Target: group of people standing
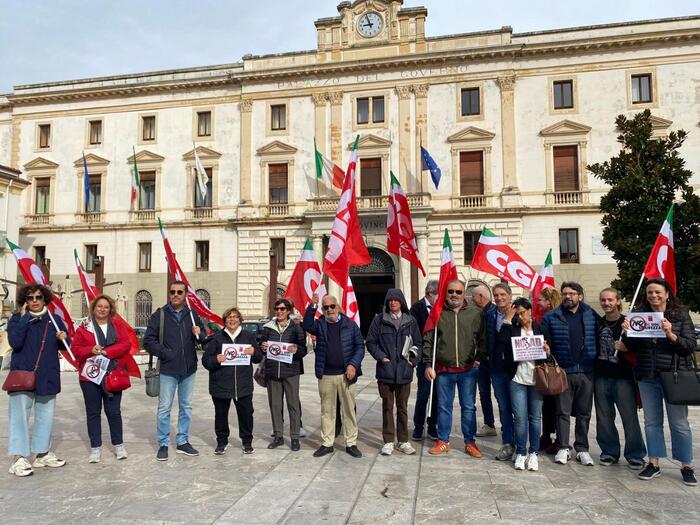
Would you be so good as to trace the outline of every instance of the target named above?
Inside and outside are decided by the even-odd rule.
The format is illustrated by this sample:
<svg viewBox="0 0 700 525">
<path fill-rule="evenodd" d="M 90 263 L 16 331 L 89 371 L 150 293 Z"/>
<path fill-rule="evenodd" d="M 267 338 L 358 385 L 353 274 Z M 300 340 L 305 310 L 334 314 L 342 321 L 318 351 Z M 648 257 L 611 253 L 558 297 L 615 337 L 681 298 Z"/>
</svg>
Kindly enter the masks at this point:
<svg viewBox="0 0 700 525">
<path fill-rule="evenodd" d="M 688 310 L 678 304 L 667 282 L 653 278 L 646 283 L 641 311 L 663 312 L 664 338 L 640 339 L 627 337 L 629 323 L 622 314 L 620 292 L 608 287 L 598 294 L 603 317 L 584 302 L 583 288 L 576 282 L 563 282 L 561 290 L 547 289 L 540 295 L 538 307 L 544 314 L 539 324 L 533 317 L 533 305 L 525 298 L 514 299 L 507 283 L 472 288 L 469 303 L 465 284 L 457 279 L 447 284 L 445 303 L 435 329 L 423 334 L 424 326 L 437 299 L 437 281 L 428 281 L 424 296 L 409 309 L 401 289 L 389 289 L 381 312 L 374 317 L 365 340 L 356 324 L 343 314 L 335 296 L 313 297 L 301 321 L 292 319 L 293 305 L 284 298 L 274 304 L 275 317 L 264 325 L 258 337 L 242 328 L 243 316 L 237 308 L 227 308 L 222 317 L 226 326 L 208 337 L 202 320 L 186 305 L 186 284 L 176 281 L 169 286 L 169 302 L 150 316 L 143 347 L 159 361 L 160 382 L 156 429 L 158 445 L 157 460 L 167 461 L 170 444 L 170 416 L 176 393 L 178 398 L 176 453 L 192 456 L 200 454 L 189 442 L 193 389 L 200 345 L 203 349 L 202 364 L 209 373 L 209 388 L 215 415 L 216 456 L 224 454 L 230 444 L 229 411 L 233 400 L 238 418 L 239 437 L 245 454 L 253 453 L 253 414 L 254 364 L 263 368 L 273 426 L 271 449 L 284 445 L 284 406 L 286 397 L 291 451 L 299 451 L 302 430 L 299 383 L 308 349 L 307 334 L 313 337 L 321 416 L 321 445 L 313 454 L 316 458 L 333 453 L 340 418 L 348 455 L 363 457 L 357 445 L 356 386 L 366 349 L 377 362 L 376 379 L 382 402 L 382 455 L 417 452 L 409 440 L 408 403 L 415 371 L 418 382 L 411 440 L 433 439 L 430 455 L 449 453 L 454 395 L 458 393 L 465 453 L 473 457 L 483 457 L 475 438 L 497 436 L 491 393 L 493 388 L 498 406 L 502 445 L 494 459 L 513 462 L 515 469 L 537 471 L 540 451 L 554 452 L 556 463 L 565 464 L 571 459 L 570 418 L 576 418 L 573 448 L 577 462 L 593 466 L 588 437 L 592 406 L 595 399 L 600 465 L 615 465 L 622 455 L 642 480 L 652 479 L 660 474 L 659 460 L 667 455 L 663 434 L 663 408 L 665 404 L 671 434 L 673 459 L 681 463 L 682 480 L 688 485 L 697 485 L 692 464 L 692 440 L 687 407 L 667 403 L 657 373 L 670 368 L 673 357 L 678 356 L 681 367 L 693 367 L 689 360 L 696 343 Z M 31 475 L 36 467 L 61 467 L 66 463 L 49 450 L 55 397 L 60 391 L 58 347 L 67 334 L 59 318 L 54 326 L 46 313 L 52 292 L 41 285 L 28 285 L 20 291 L 21 310 L 12 316 L 8 325 L 12 370 L 35 370 L 35 390 L 9 393 L 9 455 L 13 457 L 10 473 L 19 476 Z M 91 323 L 79 327 L 71 344 L 80 370 L 89 358 L 103 356 L 119 368 L 130 351 L 128 337 L 121 325 L 114 323 L 115 305 L 111 298 L 102 294 L 90 304 Z M 116 459 L 126 459 L 120 407 L 122 393 L 79 375 L 85 406 L 92 464 L 102 457 L 101 412 L 104 407 Z M 554 358 L 565 372 L 569 388 L 558 396 L 543 396 L 535 387 L 534 370 L 545 360 L 515 361 L 512 353 L 511 337 L 543 335 L 547 359 Z M 244 362 L 230 367 L 225 345 L 236 345 Z M 615 426 L 616 409 L 620 414 L 625 434 L 624 452 Z M 637 416 L 638 395 L 643 406 L 646 447 Z M 476 405 L 477 387 L 485 423 L 477 430 Z M 283 343 L 288 359 L 273 358 L 269 351 Z M 32 407 L 35 415 L 31 439 L 29 431 Z"/>
</svg>

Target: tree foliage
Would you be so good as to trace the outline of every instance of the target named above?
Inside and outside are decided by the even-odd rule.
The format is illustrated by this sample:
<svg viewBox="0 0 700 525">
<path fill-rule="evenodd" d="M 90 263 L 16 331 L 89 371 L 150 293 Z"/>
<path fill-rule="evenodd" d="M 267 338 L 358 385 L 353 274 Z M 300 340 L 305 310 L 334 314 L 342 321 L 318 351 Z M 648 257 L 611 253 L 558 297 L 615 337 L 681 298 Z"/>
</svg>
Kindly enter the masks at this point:
<svg viewBox="0 0 700 525">
<path fill-rule="evenodd" d="M 673 227 L 679 299 L 695 311 L 700 311 L 700 199 L 689 183 L 692 172 L 685 168 L 685 163 L 679 152 L 688 134 L 682 130 L 670 132 L 667 137 L 654 138 L 650 111 L 646 110 L 629 118 L 620 114 L 615 121 L 619 134 L 618 141 L 623 147 L 618 155 L 607 161 L 588 166 L 588 170 L 611 187 L 601 201 L 600 207 L 603 214 L 603 244 L 612 251 L 618 267 L 618 277 L 612 284 L 621 290 L 627 301 L 631 300 L 646 262 L 671 203 L 676 202 Z"/>
</svg>

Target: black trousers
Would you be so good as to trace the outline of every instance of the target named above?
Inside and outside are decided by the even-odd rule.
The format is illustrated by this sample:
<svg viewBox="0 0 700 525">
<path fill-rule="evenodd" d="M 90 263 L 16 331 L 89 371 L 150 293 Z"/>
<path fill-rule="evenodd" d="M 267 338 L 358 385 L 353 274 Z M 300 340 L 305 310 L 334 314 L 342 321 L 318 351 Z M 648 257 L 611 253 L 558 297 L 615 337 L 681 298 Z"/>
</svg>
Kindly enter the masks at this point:
<svg viewBox="0 0 700 525">
<path fill-rule="evenodd" d="M 108 421 L 112 445 L 118 445 L 123 443 L 123 438 L 122 421 L 120 408 L 122 392 L 108 393 L 104 391 L 102 387 L 91 382 L 79 381 L 84 398 L 88 432 L 90 443 L 92 448 L 102 447 L 102 438 L 101 415 L 103 405 L 104 411 Z"/>
<path fill-rule="evenodd" d="M 237 414 L 239 431 L 239 437 L 244 445 L 251 445 L 253 437 L 253 415 L 254 411 L 253 407 L 252 394 L 251 395 L 234 399 L 234 402 Z M 222 398 L 212 397 L 215 410 L 215 432 L 217 440 L 217 444 L 224 445 L 228 443 L 230 434 L 230 430 L 228 420 L 231 398 Z"/>
</svg>

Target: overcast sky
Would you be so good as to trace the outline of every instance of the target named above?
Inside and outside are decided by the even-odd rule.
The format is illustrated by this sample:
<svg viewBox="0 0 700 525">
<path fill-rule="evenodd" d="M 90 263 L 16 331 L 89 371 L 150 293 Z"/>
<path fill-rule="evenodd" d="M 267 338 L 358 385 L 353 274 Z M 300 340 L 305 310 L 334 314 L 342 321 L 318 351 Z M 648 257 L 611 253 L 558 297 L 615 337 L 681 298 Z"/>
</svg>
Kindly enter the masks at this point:
<svg viewBox="0 0 700 525">
<path fill-rule="evenodd" d="M 246 53 L 261 54 L 313 49 L 316 45 L 314 19 L 337 15 L 338 0 L 188 0 L 0 0 L 0 93 L 10 93 L 14 85 L 236 62 Z M 467 0 L 405 0 L 404 7 L 426 6 L 429 12 L 425 35 L 430 36 L 494 29 L 508 24 L 517 32 L 657 18 L 696 15 L 700 13 L 698 0 L 589 0 L 582 2 L 531 0 L 490 1 L 484 4 Z"/>
</svg>

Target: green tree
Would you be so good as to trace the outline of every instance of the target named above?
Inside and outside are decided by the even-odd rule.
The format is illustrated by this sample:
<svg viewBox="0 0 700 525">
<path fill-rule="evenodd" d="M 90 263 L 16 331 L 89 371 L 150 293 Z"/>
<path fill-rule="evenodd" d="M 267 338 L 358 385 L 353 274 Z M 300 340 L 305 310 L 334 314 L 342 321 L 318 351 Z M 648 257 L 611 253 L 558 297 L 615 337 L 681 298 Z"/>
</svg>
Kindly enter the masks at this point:
<svg viewBox="0 0 700 525">
<path fill-rule="evenodd" d="M 700 199 L 689 183 L 692 172 L 686 168 L 679 151 L 688 135 L 682 130 L 671 132 L 664 138 L 653 138 L 651 114 L 648 109 L 629 118 L 620 114 L 615 121 L 619 134 L 618 141 L 623 147 L 618 155 L 607 161 L 588 166 L 588 170 L 611 187 L 601 201 L 600 208 L 603 213 L 603 244 L 612 251 L 618 267 L 618 278 L 611 284 L 621 290 L 628 302 L 632 298 L 645 264 L 671 203 L 676 201 L 673 228 L 679 300 L 695 311 L 700 311 Z"/>
</svg>

